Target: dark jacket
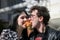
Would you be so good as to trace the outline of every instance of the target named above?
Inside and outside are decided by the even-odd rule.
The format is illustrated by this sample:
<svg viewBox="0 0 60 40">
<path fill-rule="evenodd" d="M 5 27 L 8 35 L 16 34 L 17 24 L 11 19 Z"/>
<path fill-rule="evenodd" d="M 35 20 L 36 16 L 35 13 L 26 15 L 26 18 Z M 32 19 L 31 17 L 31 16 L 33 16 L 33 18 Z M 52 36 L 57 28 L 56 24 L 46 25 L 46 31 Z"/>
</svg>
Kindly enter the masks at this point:
<svg viewBox="0 0 60 40">
<path fill-rule="evenodd" d="M 41 40 L 60 40 L 60 32 L 53 29 L 47 26 L 46 29 L 45 34 L 44 32 L 43 39 Z M 25 28 L 22 33 L 21 38 L 20 40 L 35 40 L 36 36 L 37 38 L 37 35 L 41 34 L 35 29 L 33 30 L 35 31 L 31 33 L 29 37 L 27 37 L 27 33 Z"/>
</svg>

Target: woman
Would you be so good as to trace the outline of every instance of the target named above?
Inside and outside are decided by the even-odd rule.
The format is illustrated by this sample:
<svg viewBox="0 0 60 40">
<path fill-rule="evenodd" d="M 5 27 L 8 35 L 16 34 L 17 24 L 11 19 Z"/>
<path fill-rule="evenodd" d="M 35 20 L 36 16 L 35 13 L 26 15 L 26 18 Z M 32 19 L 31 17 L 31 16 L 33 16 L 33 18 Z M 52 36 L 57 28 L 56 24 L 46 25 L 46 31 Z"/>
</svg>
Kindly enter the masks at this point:
<svg viewBox="0 0 60 40">
<path fill-rule="evenodd" d="M 21 35 L 22 31 L 25 27 L 23 23 L 24 19 L 27 19 L 28 17 L 28 15 L 25 10 L 20 11 L 18 10 L 16 14 L 13 15 L 11 20 L 9 24 L 9 27 L 8 28 L 3 30 L 0 36 L 0 40 L 18 40 L 22 39 L 23 40 Z"/>
</svg>

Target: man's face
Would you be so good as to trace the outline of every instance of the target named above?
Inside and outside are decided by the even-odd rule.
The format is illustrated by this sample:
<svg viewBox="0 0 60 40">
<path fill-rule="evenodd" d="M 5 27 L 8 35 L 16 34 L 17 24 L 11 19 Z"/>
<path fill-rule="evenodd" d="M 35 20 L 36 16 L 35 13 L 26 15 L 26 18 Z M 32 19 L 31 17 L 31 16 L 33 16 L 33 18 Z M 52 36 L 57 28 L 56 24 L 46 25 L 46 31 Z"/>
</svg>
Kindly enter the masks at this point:
<svg viewBox="0 0 60 40">
<path fill-rule="evenodd" d="M 26 27 L 23 25 L 24 19 L 26 19 L 27 16 L 23 11 L 18 18 L 17 21 L 18 25 L 24 28 Z"/>
<path fill-rule="evenodd" d="M 36 27 L 36 26 L 38 23 L 39 22 L 37 14 L 38 12 L 38 10 L 34 10 L 31 12 L 31 16 L 32 28 Z"/>
</svg>

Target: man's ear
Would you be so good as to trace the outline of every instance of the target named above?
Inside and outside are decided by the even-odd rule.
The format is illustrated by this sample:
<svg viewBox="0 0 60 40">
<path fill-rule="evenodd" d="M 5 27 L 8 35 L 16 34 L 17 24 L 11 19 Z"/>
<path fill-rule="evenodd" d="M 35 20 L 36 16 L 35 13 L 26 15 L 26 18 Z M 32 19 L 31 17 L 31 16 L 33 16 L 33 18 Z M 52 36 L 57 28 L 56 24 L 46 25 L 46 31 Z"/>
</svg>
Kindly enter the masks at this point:
<svg viewBox="0 0 60 40">
<path fill-rule="evenodd" d="M 44 21 L 43 20 L 43 16 L 40 16 L 39 19 L 40 22 Z"/>
</svg>

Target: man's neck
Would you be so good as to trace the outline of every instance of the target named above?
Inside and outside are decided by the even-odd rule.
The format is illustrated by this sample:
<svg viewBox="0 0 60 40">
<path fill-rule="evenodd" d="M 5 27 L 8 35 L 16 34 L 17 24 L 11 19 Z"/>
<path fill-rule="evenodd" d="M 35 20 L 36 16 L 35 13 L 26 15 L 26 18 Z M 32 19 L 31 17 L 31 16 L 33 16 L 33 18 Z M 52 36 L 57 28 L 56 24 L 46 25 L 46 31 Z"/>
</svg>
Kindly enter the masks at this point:
<svg viewBox="0 0 60 40">
<path fill-rule="evenodd" d="M 41 33 L 45 33 L 45 29 L 46 29 L 45 25 L 41 23 L 39 28 L 36 29 Z"/>
</svg>

